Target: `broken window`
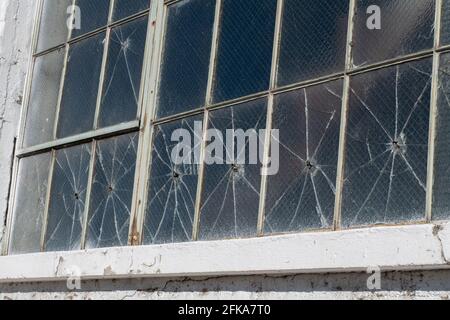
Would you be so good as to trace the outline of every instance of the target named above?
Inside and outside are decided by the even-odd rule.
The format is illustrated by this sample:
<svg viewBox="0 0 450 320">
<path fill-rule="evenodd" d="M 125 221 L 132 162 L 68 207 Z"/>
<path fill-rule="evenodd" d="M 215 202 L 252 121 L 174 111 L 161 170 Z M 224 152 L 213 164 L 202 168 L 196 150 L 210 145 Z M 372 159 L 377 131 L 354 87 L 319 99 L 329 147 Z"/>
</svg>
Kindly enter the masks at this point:
<svg viewBox="0 0 450 320">
<path fill-rule="evenodd" d="M 336 190 L 336 177 L 339 142 L 340 120 L 342 101 L 342 80 L 284 93 L 276 96 L 274 107 L 272 127 L 280 129 L 279 140 L 280 156 L 280 169 L 278 174 L 268 177 L 268 182 L 265 209 L 265 233 L 274 233 L 312 229 L 330 228 L 333 222 L 334 206 Z"/>
<path fill-rule="evenodd" d="M 279 63 L 277 84 L 282 86 L 343 71 L 345 64 L 346 42 L 348 21 L 349 1 L 310 0 L 285 0 L 283 12 Z"/>
<path fill-rule="evenodd" d="M 434 33 L 435 0 L 358 0 L 355 20 L 353 44 L 353 64 L 356 66 L 362 66 L 401 56 L 419 52 L 433 47 Z M 379 9 L 373 9 L 376 5 Z"/>
<path fill-rule="evenodd" d="M 169 6 L 168 11 L 164 45 L 159 89 L 158 108 L 158 117 L 164 117 L 202 107 L 205 103 L 209 67 L 211 51 L 212 35 L 216 0 L 184 0 Z"/>
<path fill-rule="evenodd" d="M 258 160 L 254 165 L 249 162 L 250 157 L 249 153 L 253 151 L 254 145 L 249 147 L 251 141 L 249 136 L 245 136 L 245 143 L 239 144 L 235 138 L 225 140 L 227 136 L 227 130 L 244 130 L 242 132 L 257 133 L 266 126 L 266 99 L 260 99 L 246 103 L 210 112 L 208 128 L 218 130 L 221 134 L 218 139 L 222 138 L 223 153 L 226 163 L 217 163 L 206 165 L 204 176 L 200 215 L 200 225 L 198 238 L 202 240 L 248 237 L 256 235 L 257 229 L 261 176 L 261 164 Z M 239 163 L 239 157 L 245 155 L 246 163 Z"/>
<path fill-rule="evenodd" d="M 218 42 L 217 60 L 215 69 L 213 103 L 220 102 L 248 95 L 269 89 L 272 56 L 277 2 L 276 0 L 250 0 L 244 1 L 224 0 L 221 14 L 220 31 Z"/>
<path fill-rule="evenodd" d="M 154 140 L 152 150 L 152 160 L 150 169 L 149 189 L 144 227 L 144 244 L 181 242 L 192 240 L 192 235 L 194 223 L 195 203 L 198 179 L 198 165 L 194 160 L 196 148 L 200 148 L 202 137 L 202 129 L 199 133 L 195 131 L 196 126 L 202 125 L 202 116 L 194 116 L 170 123 L 155 126 Z M 180 142 L 171 135 L 179 129 L 185 130 L 191 135 L 185 138 L 189 141 L 180 141 L 194 147 L 185 152 L 175 149 Z M 172 152 L 179 151 L 181 159 L 180 163 L 173 163 Z"/>
<path fill-rule="evenodd" d="M 414 62 L 406 63 L 366 73 L 352 77 L 350 84 L 350 95 L 345 150 L 345 173 L 343 195 L 342 217 L 344 226 L 367 225 L 381 223 L 393 223 L 425 220 L 425 208 L 429 126 L 432 59 L 426 59 Z"/>
</svg>

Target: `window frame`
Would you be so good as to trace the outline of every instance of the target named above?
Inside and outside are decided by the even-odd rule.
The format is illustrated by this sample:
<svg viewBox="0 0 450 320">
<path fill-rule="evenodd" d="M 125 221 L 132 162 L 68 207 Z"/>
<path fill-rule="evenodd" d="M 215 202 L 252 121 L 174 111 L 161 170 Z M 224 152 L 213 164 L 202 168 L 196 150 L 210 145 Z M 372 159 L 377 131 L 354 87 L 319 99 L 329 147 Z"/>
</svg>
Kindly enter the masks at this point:
<svg viewBox="0 0 450 320">
<path fill-rule="evenodd" d="M 43 4 L 43 0 L 39 0 L 36 6 L 36 16 L 33 28 L 32 41 L 32 50 L 27 75 L 18 138 L 14 160 L 11 191 L 9 201 L 12 208 L 15 197 L 19 159 L 46 150 L 52 150 L 66 146 L 134 131 L 139 132 L 134 189 L 132 199 L 128 245 L 142 245 L 149 179 L 151 171 L 153 135 L 155 126 L 187 117 L 204 114 L 204 124 L 208 123 L 209 112 L 262 98 L 268 98 L 266 130 L 272 129 L 272 118 L 275 96 L 283 93 L 337 80 L 343 80 L 343 90 L 340 125 L 335 201 L 333 219 L 333 226 L 325 231 L 341 231 L 341 220 L 343 185 L 345 161 L 345 148 L 350 88 L 350 78 L 355 75 L 426 58 L 433 58 L 432 74 L 428 157 L 426 183 L 426 200 L 423 221 L 417 222 L 401 222 L 384 226 L 414 225 L 432 222 L 432 189 L 434 177 L 434 166 L 439 65 L 441 53 L 450 52 L 450 45 L 441 46 L 441 24 L 443 0 L 435 0 L 434 39 L 433 48 L 362 66 L 353 66 L 352 59 L 356 8 L 358 0 L 349 0 L 349 8 L 344 71 L 283 86 L 277 86 L 277 81 L 283 13 L 285 0 L 278 0 L 277 4 L 269 90 L 218 103 L 212 103 L 214 74 L 217 57 L 221 12 L 223 0 L 217 0 L 214 19 L 205 106 L 189 111 L 157 119 L 156 110 L 168 9 L 170 5 L 186 0 L 152 0 L 149 9 L 127 18 L 112 22 L 112 17 L 115 0 L 111 1 L 100 80 L 99 93 L 102 89 L 111 28 L 148 14 L 148 21 L 147 39 L 143 65 L 137 120 L 106 128 L 98 129 L 72 137 L 60 139 L 30 148 L 21 148 L 23 140 L 34 63 L 37 56 L 50 52 L 54 48 L 35 54 Z M 194 215 L 193 242 L 198 238 L 201 198 L 204 176 L 205 138 L 207 126 L 205 126 L 201 148 L 201 163 L 199 171 Z M 264 220 L 267 184 L 267 176 L 262 174 L 261 183 L 257 232 L 258 236 L 271 236 L 264 233 Z M 4 241 L 3 254 L 8 254 L 14 210 L 7 217 L 6 237 Z M 65 62 L 67 58 L 69 44 L 101 32 L 105 27 L 70 40 L 70 32 L 66 43 Z M 270 136 L 266 135 L 263 164 L 268 161 Z M 92 178 L 90 174 L 86 202 L 88 204 Z M 98 115 L 101 93 L 97 97 L 96 119 Z M 352 229 L 372 228 L 374 225 L 345 228 Z M 92 172 L 95 158 L 93 153 L 90 166 Z M 46 207 L 50 191 L 47 191 Z"/>
</svg>

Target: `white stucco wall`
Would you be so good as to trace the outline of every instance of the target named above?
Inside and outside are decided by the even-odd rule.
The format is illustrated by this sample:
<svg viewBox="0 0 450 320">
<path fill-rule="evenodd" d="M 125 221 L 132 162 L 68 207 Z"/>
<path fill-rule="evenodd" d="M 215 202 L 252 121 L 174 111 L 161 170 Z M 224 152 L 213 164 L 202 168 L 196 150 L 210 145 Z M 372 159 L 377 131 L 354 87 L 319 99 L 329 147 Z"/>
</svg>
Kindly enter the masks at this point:
<svg viewBox="0 0 450 320">
<path fill-rule="evenodd" d="M 144 298 L 159 299 L 173 298 L 180 299 L 204 298 L 241 299 L 251 298 L 292 299 L 304 298 L 317 299 L 420 298 L 448 299 L 450 295 L 450 270 L 444 270 L 449 266 L 450 248 L 450 227 L 426 225 L 411 228 L 394 230 L 384 229 L 344 233 L 278 237 L 265 240 L 251 240 L 223 242 L 195 244 L 188 248 L 168 246 L 136 249 L 127 259 L 129 251 L 103 249 L 99 252 L 46 255 L 0 258 L 0 299 L 28 298 L 33 299 L 140 299 Z M 35 0 L 0 0 L 0 241 L 2 240 L 7 209 L 14 144 L 17 131 L 28 62 L 35 4 Z M 76 265 L 78 260 L 84 262 L 83 270 L 90 279 L 81 281 L 81 289 L 70 291 L 63 276 L 64 266 Z M 372 291 L 367 288 L 368 274 L 364 272 L 365 265 L 378 264 L 390 267 L 381 276 L 381 290 Z M 186 267 L 190 272 L 189 277 L 179 277 Z M 209 267 L 212 257 L 216 263 Z M 273 251 L 272 260 L 268 248 Z M 212 269 L 214 274 L 206 274 Z"/>
</svg>

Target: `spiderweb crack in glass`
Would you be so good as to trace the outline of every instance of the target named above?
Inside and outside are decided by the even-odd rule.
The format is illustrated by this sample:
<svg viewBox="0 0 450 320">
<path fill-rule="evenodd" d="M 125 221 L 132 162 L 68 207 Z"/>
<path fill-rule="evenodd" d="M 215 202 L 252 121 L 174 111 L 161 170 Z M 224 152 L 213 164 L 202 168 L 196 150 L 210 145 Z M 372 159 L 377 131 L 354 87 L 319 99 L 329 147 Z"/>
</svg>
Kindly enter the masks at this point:
<svg viewBox="0 0 450 320">
<path fill-rule="evenodd" d="M 189 155 L 184 156 L 193 158 L 195 149 L 199 147 L 202 140 L 195 129 L 195 122 L 202 120 L 201 116 L 195 116 L 170 123 L 157 126 L 155 129 L 150 172 L 148 199 L 146 210 L 146 217 L 144 225 L 144 243 L 172 243 L 192 240 L 192 234 L 198 177 L 198 165 L 192 161 L 175 164 L 172 160 L 172 153 L 177 142 L 172 141 L 171 136 L 176 129 L 186 129 L 191 136 L 195 136 L 194 147 Z"/>
<path fill-rule="evenodd" d="M 277 95 L 275 99 L 272 127 L 280 129 L 280 138 L 278 142 L 280 146 L 280 171 L 277 175 L 268 177 L 268 182 L 265 209 L 265 232 L 272 233 L 295 231 L 310 229 L 328 228 L 332 223 L 334 207 L 337 158 L 339 143 L 340 113 L 342 102 L 341 96 L 343 88 L 342 81 L 341 80 Z"/>
<path fill-rule="evenodd" d="M 201 205 L 199 239 L 206 240 L 255 236 L 256 234 L 259 205 L 261 174 L 260 176 L 261 163 L 253 164 L 241 164 L 233 163 L 221 165 L 215 164 L 205 166 L 204 178 Z M 220 131 L 223 135 L 227 129 L 235 130 L 239 128 L 245 131 L 252 129 L 258 130 L 266 127 L 266 109 L 267 99 L 260 99 L 254 101 L 212 112 L 209 121 L 209 127 Z M 242 150 L 237 150 L 237 144 L 232 148 L 234 155 L 225 147 L 225 153 L 228 159 L 239 159 L 242 152 L 250 152 L 248 147 L 249 141 L 248 136 L 246 142 L 241 146 Z M 224 146 L 229 144 L 221 141 Z"/>
<path fill-rule="evenodd" d="M 86 247 L 91 248 L 118 246 L 122 246 L 127 245 L 130 219 L 131 207 L 135 173 L 136 160 L 138 137 L 138 133 L 132 133 L 97 142 L 93 181 L 90 201 Z"/>
<path fill-rule="evenodd" d="M 347 226 L 407 221 L 423 220 L 425 216 L 425 206 L 430 95 L 431 89 L 431 58 L 419 61 L 403 64 L 359 75 L 352 78 L 350 88 L 350 98 L 346 136 L 346 155 L 343 197 L 343 224 Z"/>
</svg>

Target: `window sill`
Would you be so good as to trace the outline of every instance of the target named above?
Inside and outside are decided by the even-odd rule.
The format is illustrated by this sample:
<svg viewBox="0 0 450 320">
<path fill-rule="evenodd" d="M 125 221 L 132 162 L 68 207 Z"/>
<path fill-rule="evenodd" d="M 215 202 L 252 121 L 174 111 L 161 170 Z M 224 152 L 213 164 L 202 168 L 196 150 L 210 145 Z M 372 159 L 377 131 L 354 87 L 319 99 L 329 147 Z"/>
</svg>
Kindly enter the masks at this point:
<svg viewBox="0 0 450 320">
<path fill-rule="evenodd" d="M 73 275 L 74 270 L 79 270 L 82 279 L 101 279 L 155 277 L 200 276 L 265 274 L 344 272 L 366 271 L 368 267 L 377 266 L 384 270 L 450 269 L 450 223 L 388 227 L 381 227 L 333 232 L 297 234 L 249 239 L 131 247 L 112 248 L 70 252 L 43 253 L 0 257 L 0 282 L 23 282 L 64 280 Z"/>
</svg>

